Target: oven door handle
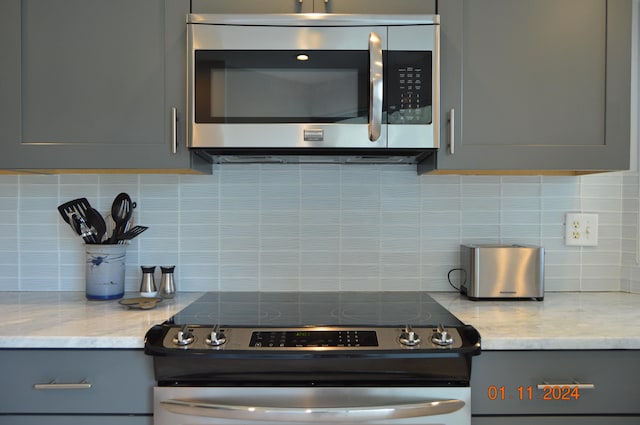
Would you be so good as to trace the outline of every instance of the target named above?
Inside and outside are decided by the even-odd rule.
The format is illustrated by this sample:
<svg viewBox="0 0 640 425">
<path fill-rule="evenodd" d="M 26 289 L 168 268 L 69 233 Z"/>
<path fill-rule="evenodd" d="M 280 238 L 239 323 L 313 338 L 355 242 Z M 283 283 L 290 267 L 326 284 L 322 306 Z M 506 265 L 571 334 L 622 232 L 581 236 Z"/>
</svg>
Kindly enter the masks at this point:
<svg viewBox="0 0 640 425">
<path fill-rule="evenodd" d="M 373 406 L 333 407 L 302 407 L 233 405 L 210 403 L 201 400 L 171 399 L 160 402 L 161 407 L 173 413 L 184 415 L 259 422 L 272 421 L 307 423 L 363 422 L 367 421 L 425 417 L 449 414 L 462 409 L 465 405 L 464 401 L 455 399 L 447 400 L 437 400 Z"/>
<path fill-rule="evenodd" d="M 369 126 L 368 124 L 369 140 L 375 142 L 380 138 L 382 121 L 383 97 L 383 68 L 382 45 L 382 41 L 379 35 L 372 31 L 369 36 L 369 57 L 370 77 L 369 112 Z"/>
</svg>

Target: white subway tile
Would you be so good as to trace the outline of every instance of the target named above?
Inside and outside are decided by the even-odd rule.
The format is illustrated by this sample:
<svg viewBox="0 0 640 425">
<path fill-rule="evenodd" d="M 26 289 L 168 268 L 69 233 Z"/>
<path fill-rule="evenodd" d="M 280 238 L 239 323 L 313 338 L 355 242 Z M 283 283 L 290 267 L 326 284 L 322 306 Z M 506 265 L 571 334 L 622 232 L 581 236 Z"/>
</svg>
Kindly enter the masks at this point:
<svg viewBox="0 0 640 425">
<path fill-rule="evenodd" d="M 417 175 L 405 166 L 309 164 L 303 165 L 242 164 L 214 166 L 213 176 L 121 175 L 0 176 L 0 271 L 6 272 L 0 279 L 0 290 L 84 290 L 84 245 L 57 213 L 57 205 L 77 197 L 85 197 L 106 216 L 117 193 L 127 191 L 139 204 L 134 213 L 136 223 L 151 227 L 127 247 L 127 290 L 137 290 L 140 263 L 176 263 L 181 277 L 180 290 L 453 290 L 446 281 L 447 272 L 458 265 L 459 243 L 527 243 L 543 245 L 547 251 L 547 290 L 608 290 L 640 288 L 640 267 L 635 264 L 638 222 L 638 173 L 614 173 L 577 177 L 555 176 L 493 176 Z M 600 237 L 598 247 L 568 247 L 564 245 L 564 213 L 571 211 L 598 212 Z"/>
</svg>

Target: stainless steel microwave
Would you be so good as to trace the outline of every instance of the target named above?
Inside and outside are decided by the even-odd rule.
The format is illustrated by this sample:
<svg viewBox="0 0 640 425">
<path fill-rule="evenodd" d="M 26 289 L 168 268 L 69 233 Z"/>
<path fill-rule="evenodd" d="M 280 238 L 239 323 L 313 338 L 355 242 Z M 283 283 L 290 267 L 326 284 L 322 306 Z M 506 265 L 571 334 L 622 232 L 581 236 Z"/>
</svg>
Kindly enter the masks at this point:
<svg viewBox="0 0 640 425">
<path fill-rule="evenodd" d="M 250 155 L 263 154 L 315 155 L 332 154 L 360 155 L 366 157 L 408 156 L 413 158 L 431 153 L 439 146 L 439 17 L 435 15 L 415 15 L 371 16 L 328 14 L 242 15 L 189 14 L 187 20 L 188 66 L 188 147 L 216 154 Z"/>
</svg>

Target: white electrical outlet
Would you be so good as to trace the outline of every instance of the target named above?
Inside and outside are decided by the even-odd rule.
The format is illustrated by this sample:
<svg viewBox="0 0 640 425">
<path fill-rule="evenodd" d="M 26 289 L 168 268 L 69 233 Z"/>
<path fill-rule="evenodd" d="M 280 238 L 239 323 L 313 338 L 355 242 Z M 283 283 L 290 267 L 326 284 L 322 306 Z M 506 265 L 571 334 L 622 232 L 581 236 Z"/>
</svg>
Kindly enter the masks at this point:
<svg viewBox="0 0 640 425">
<path fill-rule="evenodd" d="M 598 242 L 598 214 L 574 213 L 567 213 L 565 216 L 565 244 L 569 246 L 597 246 Z"/>
</svg>

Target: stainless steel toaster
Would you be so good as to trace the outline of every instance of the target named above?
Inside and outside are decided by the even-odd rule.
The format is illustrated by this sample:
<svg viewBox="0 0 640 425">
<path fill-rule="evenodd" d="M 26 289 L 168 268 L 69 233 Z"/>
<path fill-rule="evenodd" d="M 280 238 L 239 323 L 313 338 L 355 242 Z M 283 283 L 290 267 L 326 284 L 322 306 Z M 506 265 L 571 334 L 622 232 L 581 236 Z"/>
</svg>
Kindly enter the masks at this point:
<svg viewBox="0 0 640 425">
<path fill-rule="evenodd" d="M 461 279 L 460 292 L 473 300 L 486 299 L 522 299 L 526 298 L 531 299 L 544 300 L 544 248 L 536 246 L 502 244 L 498 245 L 470 245 L 461 245 L 460 257 L 462 273 L 460 273 Z"/>
</svg>

